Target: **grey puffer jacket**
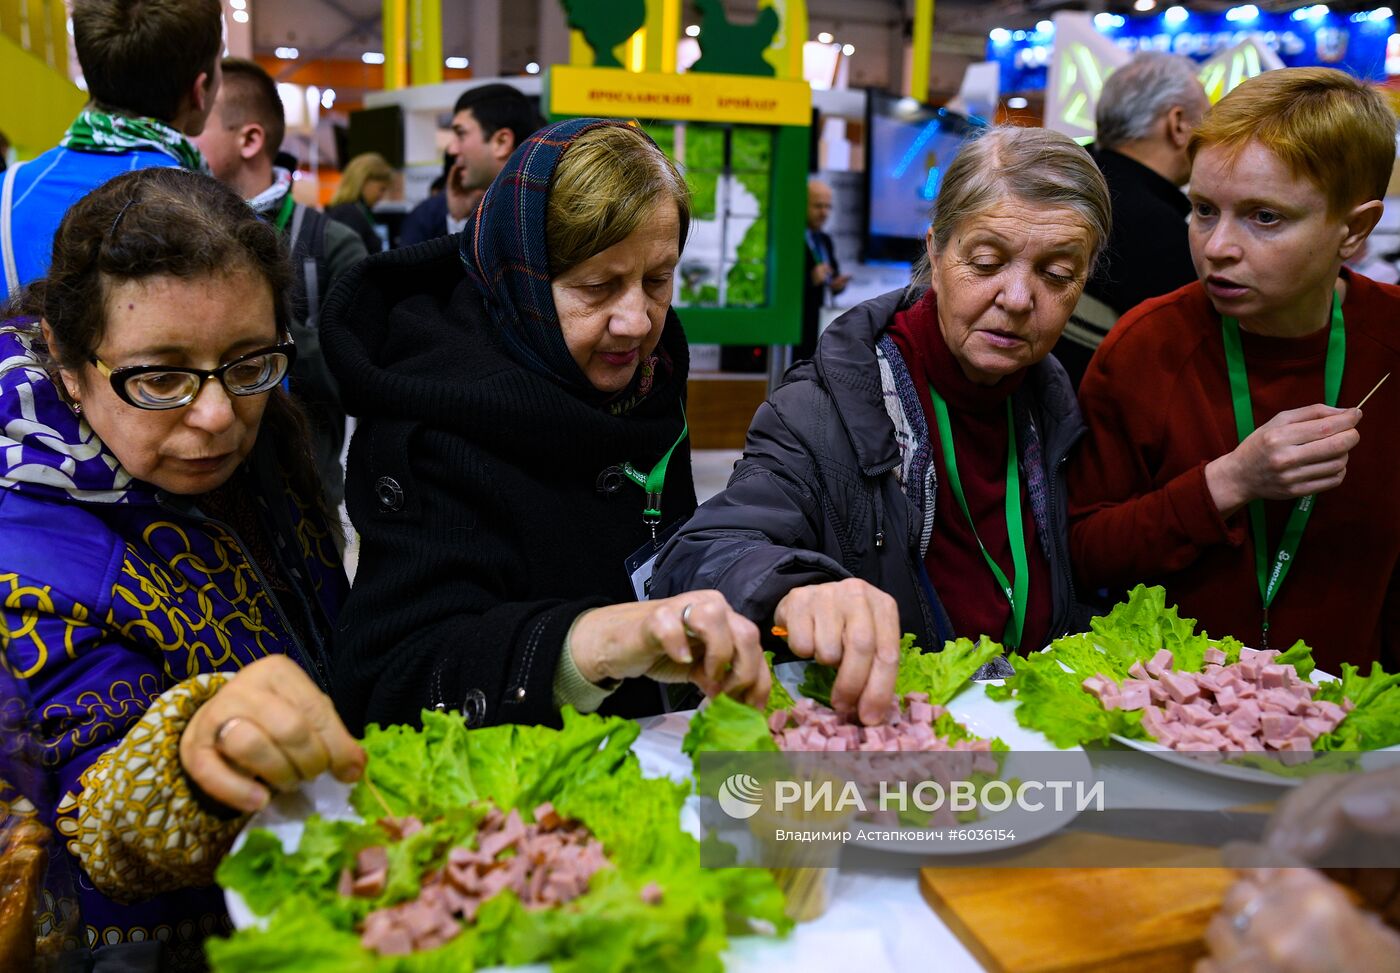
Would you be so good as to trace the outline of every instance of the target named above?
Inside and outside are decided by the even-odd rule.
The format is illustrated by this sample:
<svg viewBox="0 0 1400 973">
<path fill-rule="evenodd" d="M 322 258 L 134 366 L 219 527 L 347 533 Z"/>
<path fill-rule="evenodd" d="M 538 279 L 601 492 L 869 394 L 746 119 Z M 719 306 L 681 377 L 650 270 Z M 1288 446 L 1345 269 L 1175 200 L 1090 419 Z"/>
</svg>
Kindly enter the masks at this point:
<svg viewBox="0 0 1400 973">
<path fill-rule="evenodd" d="M 896 598 L 904 631 L 916 634 L 919 645 L 932 649 L 957 636 L 977 637 L 981 633 L 955 632 L 923 565 L 935 525 L 936 472 L 928 429 L 908 369 L 887 332 L 897 312 L 910 304 L 902 290 L 867 301 L 844 314 L 823 334 L 813 361 L 799 363 L 756 414 L 748 432 L 746 446 L 725 491 L 708 501 L 662 550 L 653 581 L 653 598 L 700 588 L 718 588 L 738 611 L 766 630 L 778 601 L 794 587 L 860 577 Z M 1052 575 L 1053 634 L 1084 630 L 1089 613 L 1077 603 L 1068 557 L 1067 500 L 1063 468 L 1069 451 L 1086 430 L 1071 386 L 1060 363 L 1049 357 L 1034 366 L 1013 398 L 1022 471 L 1027 480 L 1037 532 Z M 978 675 L 983 678 L 1010 673 L 1002 663 Z"/>
</svg>

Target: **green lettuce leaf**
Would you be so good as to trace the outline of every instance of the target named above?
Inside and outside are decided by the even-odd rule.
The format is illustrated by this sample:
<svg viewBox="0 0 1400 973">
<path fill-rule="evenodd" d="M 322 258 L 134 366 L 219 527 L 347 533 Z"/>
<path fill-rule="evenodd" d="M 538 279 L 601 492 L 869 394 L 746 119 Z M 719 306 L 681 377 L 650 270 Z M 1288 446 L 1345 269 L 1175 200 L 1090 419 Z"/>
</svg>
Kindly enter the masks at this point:
<svg viewBox="0 0 1400 973">
<path fill-rule="evenodd" d="M 1016 717 L 1019 724 L 1042 733 L 1058 748 L 1067 748 L 1091 742 L 1107 741 L 1112 734 L 1145 739 L 1140 712 L 1106 711 L 1093 696 L 1083 690 L 1080 684 L 1086 676 L 1062 668 L 1053 647 L 1050 651 L 1016 659 L 1016 675 L 1006 679 L 1002 687 L 988 686 L 987 695 L 994 700 L 1014 699 L 1017 703 Z"/>
<path fill-rule="evenodd" d="M 945 643 L 941 652 L 922 653 L 913 643 L 914 635 L 906 635 L 901 642 L 899 671 L 896 680 L 896 691 L 899 696 L 912 692 L 927 692 L 931 704 L 945 705 L 967 686 L 971 678 L 979 668 L 1003 653 L 1003 646 L 983 635 L 975 644 L 965 637 Z"/>
<path fill-rule="evenodd" d="M 774 653 L 770 651 L 764 651 L 764 656 L 770 672 L 771 680 L 771 688 L 768 701 L 764 710 L 765 715 L 769 715 L 780 709 L 791 709 L 795 702 L 789 692 L 779 681 L 774 666 Z"/>
<path fill-rule="evenodd" d="M 1370 673 L 1364 676 L 1358 667 L 1343 663 L 1341 680 L 1321 684 L 1316 698 L 1340 703 L 1343 698 L 1351 700 L 1355 707 L 1333 731 L 1314 742 L 1314 749 L 1330 751 L 1376 749 L 1400 745 L 1400 673 L 1387 674 L 1378 663 L 1373 663 Z"/>
<path fill-rule="evenodd" d="M 975 643 L 965 638 L 947 642 L 940 652 L 923 652 L 915 644 L 915 635 L 906 633 L 901 639 L 899 668 L 896 680 L 896 693 L 901 696 L 910 692 L 926 692 L 931 703 L 945 705 L 959 692 L 967 686 L 972 676 L 980 667 L 1003 653 L 1002 645 L 983 636 Z M 807 666 L 799 690 L 802 695 L 829 706 L 831 690 L 836 678 L 836 669 L 815 662 Z"/>
<path fill-rule="evenodd" d="M 372 779 L 395 813 L 412 812 L 428 821 L 423 830 L 400 842 L 390 842 L 375 823 L 309 820 L 298 851 L 286 855 L 274 835 L 256 830 L 220 867 L 219 881 L 242 895 L 256 913 L 269 916 L 266 931 L 246 930 L 208 946 L 214 973 L 285 970 L 366 973 L 447 973 L 493 965 L 550 962 L 554 970 L 581 973 L 684 973 L 691 970 L 721 973 L 720 956 L 731 932 L 748 932 L 748 923 L 757 919 L 782 934 L 790 928 L 782 895 L 768 872 L 758 869 L 701 869 L 698 842 L 678 826 L 689 785 L 644 777 L 630 748 L 639 728 L 627 720 L 580 715 L 568 709 L 560 731 L 544 727 L 496 727 L 467 731 L 457 715 L 424 712 L 422 730 L 372 728 L 365 739 Z M 475 922 L 440 949 L 405 957 L 378 957 L 360 948 L 355 928 L 368 911 L 416 896 L 423 874 L 437 866 L 451 847 L 471 844 L 488 802 L 529 812 L 547 799 L 564 815 L 583 822 L 603 844 L 612 866 L 594 875 L 587 893 L 562 908 L 526 910 L 510 892 L 484 902 Z M 375 900 L 341 897 L 336 890 L 341 869 L 352 864 L 356 851 L 372 844 L 384 845 L 390 859 L 386 890 Z M 368 788 L 358 788 L 354 803 L 369 817 L 384 813 Z M 654 881 L 663 891 L 661 903 L 644 903 L 640 890 Z M 443 779 L 455 805 L 434 791 L 432 774 Z M 757 720 L 768 738 L 762 713 L 733 703 Z"/>
<path fill-rule="evenodd" d="M 682 746 L 683 752 L 693 758 L 698 752 L 775 752 L 779 749 L 772 739 L 764 713 L 726 696 L 717 696 L 693 716 Z"/>
</svg>

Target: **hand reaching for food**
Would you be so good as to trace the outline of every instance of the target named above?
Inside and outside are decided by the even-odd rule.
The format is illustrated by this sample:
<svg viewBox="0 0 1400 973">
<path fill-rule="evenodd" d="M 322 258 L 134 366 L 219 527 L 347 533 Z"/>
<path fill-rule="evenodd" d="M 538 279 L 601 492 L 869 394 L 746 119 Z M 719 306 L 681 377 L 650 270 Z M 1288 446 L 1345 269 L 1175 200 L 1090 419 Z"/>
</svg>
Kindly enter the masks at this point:
<svg viewBox="0 0 1400 973">
<path fill-rule="evenodd" d="M 732 610 L 722 594 L 713 590 L 689 592 L 666 599 L 621 604 L 595 609 L 578 617 L 569 639 L 569 650 L 581 675 L 593 684 L 645 675 L 661 682 L 693 682 L 709 696 L 727 694 L 756 707 L 765 705 L 772 680 L 760 647 L 758 627 Z"/>
<path fill-rule="evenodd" d="M 180 760 L 187 774 L 205 794 L 231 808 L 249 813 L 259 810 L 270 800 L 269 788 L 281 792 L 291 791 L 327 770 L 343 782 L 357 781 L 363 771 L 366 756 L 339 719 L 331 701 L 296 663 L 283 655 L 261 658 L 242 669 L 192 716 L 180 739 Z"/>
<path fill-rule="evenodd" d="M 853 578 L 792 589 L 779 603 L 774 612 L 774 622 L 786 630 L 789 649 L 800 658 L 811 658 L 838 671 L 831 695 L 832 708 L 842 715 L 856 714 L 867 726 L 885 721 L 893 701 L 899 662 L 900 624 L 898 607 L 893 597 L 861 579 Z"/>
</svg>

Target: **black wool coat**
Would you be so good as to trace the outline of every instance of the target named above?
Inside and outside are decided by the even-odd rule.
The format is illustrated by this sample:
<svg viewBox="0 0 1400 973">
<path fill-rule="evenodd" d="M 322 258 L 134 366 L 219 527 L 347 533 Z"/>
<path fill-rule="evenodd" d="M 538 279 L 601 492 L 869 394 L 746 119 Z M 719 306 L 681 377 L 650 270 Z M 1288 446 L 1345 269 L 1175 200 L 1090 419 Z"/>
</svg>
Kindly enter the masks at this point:
<svg viewBox="0 0 1400 973">
<path fill-rule="evenodd" d="M 342 717 L 354 732 L 368 723 L 418 722 L 421 708 L 460 709 L 470 725 L 557 722 L 551 688 L 560 650 L 573 620 L 586 609 L 635 599 L 623 561 L 650 540 L 641 488 L 600 474 L 625 461 L 648 471 L 675 441 L 680 429 L 689 351 L 678 319 L 672 313 L 660 340 L 674 367 L 646 400 L 624 416 L 614 416 L 508 358 L 478 292 L 464 274 L 457 235 L 370 257 L 333 292 L 324 312 L 323 345 L 350 413 L 358 417 L 347 470 L 347 504 L 362 544 L 353 589 L 339 619 L 333 652 L 333 698 Z M 662 504 L 664 522 L 685 520 L 696 508 L 688 441 L 675 450 L 668 470 Z M 661 709 L 661 689 L 649 680 L 629 680 L 602 709 L 636 716 Z"/>
</svg>

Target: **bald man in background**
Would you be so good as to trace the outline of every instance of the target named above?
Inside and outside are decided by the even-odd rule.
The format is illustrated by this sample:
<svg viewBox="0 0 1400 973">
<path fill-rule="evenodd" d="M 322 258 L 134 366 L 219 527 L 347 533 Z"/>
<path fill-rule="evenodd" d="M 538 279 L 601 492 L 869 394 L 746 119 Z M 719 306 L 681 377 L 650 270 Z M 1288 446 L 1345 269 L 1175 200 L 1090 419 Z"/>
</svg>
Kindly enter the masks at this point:
<svg viewBox="0 0 1400 973">
<path fill-rule="evenodd" d="M 829 296 L 840 294 L 850 282 L 850 276 L 841 274 L 832 239 L 823 229 L 832 210 L 833 196 L 831 188 L 823 181 L 814 178 L 808 181 L 808 199 L 805 258 L 805 280 L 802 339 L 794 350 L 793 361 L 810 358 L 814 352 L 819 332 L 819 309 L 828 303 Z"/>
</svg>

